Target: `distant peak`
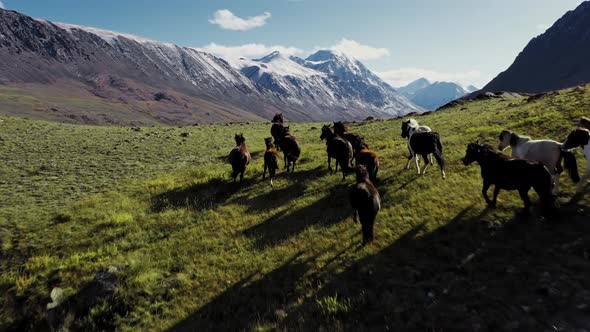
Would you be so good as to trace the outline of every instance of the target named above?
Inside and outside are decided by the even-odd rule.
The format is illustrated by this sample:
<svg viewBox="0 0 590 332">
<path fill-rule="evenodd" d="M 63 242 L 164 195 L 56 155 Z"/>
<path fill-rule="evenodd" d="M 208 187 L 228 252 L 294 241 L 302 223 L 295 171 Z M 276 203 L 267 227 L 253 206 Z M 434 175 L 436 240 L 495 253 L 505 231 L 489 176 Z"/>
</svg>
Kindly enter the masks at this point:
<svg viewBox="0 0 590 332">
<path fill-rule="evenodd" d="M 338 52 L 336 52 L 332 50 L 320 50 L 316 52 L 307 57 L 306 60 L 311 61 L 325 61 L 330 60 L 342 55 Z"/>
<path fill-rule="evenodd" d="M 267 63 L 273 60 L 281 58 L 287 58 L 283 54 L 278 51 L 274 51 L 269 54 L 261 58 L 253 60 L 259 62 Z"/>
</svg>

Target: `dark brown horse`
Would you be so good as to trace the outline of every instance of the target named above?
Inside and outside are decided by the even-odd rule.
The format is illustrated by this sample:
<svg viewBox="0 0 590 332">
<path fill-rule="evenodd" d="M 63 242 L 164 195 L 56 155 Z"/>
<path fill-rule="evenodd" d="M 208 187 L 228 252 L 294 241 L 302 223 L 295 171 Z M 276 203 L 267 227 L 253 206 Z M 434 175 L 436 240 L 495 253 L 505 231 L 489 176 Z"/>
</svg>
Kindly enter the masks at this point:
<svg viewBox="0 0 590 332">
<path fill-rule="evenodd" d="M 579 127 L 577 128 L 581 128 L 590 130 L 590 118 L 582 116 L 579 121 L 577 126 Z"/>
<path fill-rule="evenodd" d="M 300 156 L 301 150 L 296 137 L 290 134 L 288 126 L 284 126 L 282 133 L 280 137 L 279 143 L 284 156 L 285 168 L 288 174 L 290 169 L 293 173 L 295 166 L 296 162 Z"/>
<path fill-rule="evenodd" d="M 357 220 L 357 215 L 362 227 L 363 241 L 363 245 L 373 241 L 373 226 L 377 215 L 381 206 L 380 197 L 379 193 L 369 178 L 369 175 L 365 166 L 361 165 L 355 167 L 357 183 L 353 187 L 350 193 L 350 200 L 353 211 L 353 219 L 356 224 Z"/>
<path fill-rule="evenodd" d="M 338 136 L 347 140 L 352 146 L 355 151 L 358 149 L 359 150 L 364 146 L 366 146 L 364 139 L 364 137 L 356 133 L 349 132 L 345 125 L 340 121 L 332 123 L 334 124 L 334 133 Z"/>
<path fill-rule="evenodd" d="M 269 173 L 271 188 L 273 185 L 273 178 L 275 177 L 276 171 L 279 167 L 278 164 L 280 156 L 274 147 L 271 136 L 265 139 L 266 150 L 264 156 L 264 163 L 263 180 L 265 180 L 267 168 Z"/>
<path fill-rule="evenodd" d="M 284 122 L 282 113 L 276 113 L 272 120 L 271 133 L 271 135 L 274 139 L 274 144 L 276 147 L 279 152 L 280 150 L 280 142 L 281 136 L 283 133 Z"/>
<path fill-rule="evenodd" d="M 543 164 L 523 159 L 513 159 L 495 150 L 489 145 L 484 145 L 476 143 L 472 143 L 467 146 L 466 155 L 462 160 L 464 165 L 468 165 L 475 161 L 480 165 L 483 182 L 482 194 L 489 207 L 496 207 L 497 197 L 501 189 L 510 190 L 518 190 L 520 196 L 524 203 L 524 212 L 528 214 L 531 203 L 528 194 L 531 187 L 537 192 L 546 211 L 552 211 L 556 206 L 556 202 L 551 192 L 552 184 L 551 174 Z M 494 185 L 493 200 L 489 199 L 487 192 L 491 185 Z"/>
<path fill-rule="evenodd" d="M 251 160 L 251 156 L 247 149 L 244 136 L 241 133 L 240 135 L 236 134 L 235 137 L 236 146 L 231 151 L 228 158 L 229 162 L 232 166 L 232 174 L 234 184 L 239 173 L 240 176 L 240 183 L 242 182 L 244 173 L 247 166 Z"/>
<path fill-rule="evenodd" d="M 326 140 L 328 159 L 328 167 L 330 171 L 332 171 L 331 162 L 331 158 L 334 158 L 336 161 L 336 165 L 335 172 L 339 171 L 338 170 L 338 165 L 340 165 L 342 172 L 344 181 L 346 175 L 351 169 L 350 165 L 352 161 L 353 155 L 354 157 L 353 150 L 351 143 L 344 139 L 335 135 L 330 128 L 329 125 L 324 125 L 322 128 L 322 133 L 319 139 Z"/>
<path fill-rule="evenodd" d="M 364 165 L 366 168 L 369 175 L 371 181 L 375 183 L 380 164 L 378 156 L 375 152 L 370 150 L 366 145 L 359 150 L 355 152 L 356 165 Z"/>
</svg>

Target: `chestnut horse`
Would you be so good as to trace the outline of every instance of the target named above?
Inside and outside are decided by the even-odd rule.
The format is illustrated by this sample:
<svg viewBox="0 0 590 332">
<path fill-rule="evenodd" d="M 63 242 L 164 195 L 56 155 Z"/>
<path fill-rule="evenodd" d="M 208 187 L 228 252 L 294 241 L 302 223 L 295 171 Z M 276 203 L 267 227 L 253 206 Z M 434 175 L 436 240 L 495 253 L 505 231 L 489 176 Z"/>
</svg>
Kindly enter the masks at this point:
<svg viewBox="0 0 590 332">
<path fill-rule="evenodd" d="M 359 150 L 355 151 L 356 166 L 361 165 L 365 166 L 368 173 L 371 181 L 375 183 L 377 176 L 377 172 L 378 174 L 380 164 L 378 156 L 375 152 L 370 150 L 368 146 L 364 146 Z"/>
<path fill-rule="evenodd" d="M 251 156 L 247 149 L 244 136 L 241 133 L 240 135 L 236 134 L 235 137 L 236 146 L 231 151 L 228 158 L 229 162 L 232 166 L 232 174 L 234 184 L 239 173 L 240 176 L 240 183 L 242 182 L 244 173 L 247 165 L 251 162 Z"/>
<path fill-rule="evenodd" d="M 263 180 L 265 180 L 267 168 L 269 172 L 270 182 L 271 187 L 273 187 L 273 179 L 275 176 L 276 170 L 279 168 L 278 163 L 280 157 L 274 146 L 272 142 L 272 137 L 264 138 L 265 141 L 266 149 L 264 156 L 264 163 Z"/>
<path fill-rule="evenodd" d="M 301 150 L 296 137 L 290 134 L 288 126 L 283 126 L 279 141 L 280 147 L 283 153 L 286 172 L 289 173 L 289 170 L 294 171 L 295 166 L 296 162 L 300 155 Z"/>
<path fill-rule="evenodd" d="M 353 209 L 353 219 L 356 224 L 358 215 L 362 228 L 363 239 L 362 244 L 364 245 L 374 240 L 373 232 L 373 228 L 376 217 L 381 207 L 380 195 L 370 179 L 367 170 L 363 165 L 355 166 L 356 176 L 356 183 L 353 187 L 350 193 L 350 202 Z"/>
<path fill-rule="evenodd" d="M 340 121 L 336 122 L 333 122 L 334 134 L 342 138 L 347 140 L 352 146 L 355 151 L 358 149 L 360 150 L 365 145 L 364 137 L 356 133 L 349 132 L 345 125 Z"/>
</svg>

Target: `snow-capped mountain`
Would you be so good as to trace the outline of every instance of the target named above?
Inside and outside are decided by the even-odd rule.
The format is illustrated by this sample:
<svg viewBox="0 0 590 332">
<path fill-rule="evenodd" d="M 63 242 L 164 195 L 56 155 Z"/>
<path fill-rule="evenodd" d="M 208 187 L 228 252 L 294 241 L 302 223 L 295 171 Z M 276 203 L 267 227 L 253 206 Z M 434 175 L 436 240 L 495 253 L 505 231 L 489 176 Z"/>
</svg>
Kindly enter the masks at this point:
<svg viewBox="0 0 590 332">
<path fill-rule="evenodd" d="M 430 83 L 426 78 L 420 78 L 403 87 L 396 89 L 403 94 L 414 103 L 428 110 L 435 110 L 439 107 L 451 101 L 461 97 L 473 91 L 479 90 L 473 86 L 468 87 L 470 90 L 464 88 L 458 84 L 450 82 L 438 82 Z"/>
<path fill-rule="evenodd" d="M 58 94 L 61 98 L 53 98 L 51 103 L 45 101 L 47 96 L 41 95 L 40 104 L 33 109 L 24 109 L 24 105 L 15 105 L 14 109 L 20 110 L 33 117 L 40 113 L 58 120 L 83 118 L 86 123 L 129 123 L 131 118 L 136 123 L 181 123 L 261 120 L 270 118 L 275 112 L 282 111 L 291 121 L 320 121 L 350 119 L 361 119 L 368 116 L 389 117 L 423 111 L 378 78 L 359 62 L 329 51 L 320 51 L 305 59 L 290 57 L 275 52 L 261 59 L 240 61 L 231 65 L 227 61 L 196 49 L 159 42 L 127 34 L 92 28 L 34 19 L 16 12 L 0 9 L 0 84 L 9 85 L 18 84 L 23 93 L 53 90 L 52 95 Z M 84 105 L 103 104 L 109 111 L 88 109 L 82 118 L 72 97 L 92 99 Z"/>
</svg>

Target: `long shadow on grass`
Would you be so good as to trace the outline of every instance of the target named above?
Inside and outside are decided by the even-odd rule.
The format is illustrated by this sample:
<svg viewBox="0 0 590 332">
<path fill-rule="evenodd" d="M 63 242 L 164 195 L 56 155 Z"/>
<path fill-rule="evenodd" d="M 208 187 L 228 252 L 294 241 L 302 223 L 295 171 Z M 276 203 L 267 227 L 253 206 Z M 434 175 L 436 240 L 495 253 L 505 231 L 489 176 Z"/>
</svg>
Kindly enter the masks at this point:
<svg viewBox="0 0 590 332">
<path fill-rule="evenodd" d="M 471 206 L 462 211 L 444 225 L 430 232 L 423 223 L 411 228 L 398 240 L 378 253 L 347 265 L 335 251 L 332 266 L 344 266 L 343 272 L 312 269 L 313 261 L 296 256 L 277 269 L 252 282 L 254 275 L 246 278 L 226 291 L 176 326 L 172 330 L 248 330 L 260 325 L 279 330 L 346 330 L 357 331 L 380 330 L 417 331 L 543 331 L 557 329 L 570 331 L 589 328 L 587 304 L 590 300 L 590 263 L 587 256 L 590 245 L 590 223 L 588 215 L 581 215 L 576 212 L 580 205 L 561 210 L 561 220 L 541 221 L 534 218 L 522 219 L 516 216 L 507 221 L 494 222 L 491 212 Z M 311 294 L 317 285 L 321 285 L 316 293 Z"/>
<path fill-rule="evenodd" d="M 286 313 L 289 305 L 296 301 L 298 294 L 296 287 L 298 282 L 308 270 L 308 263 L 313 259 L 303 259 L 302 254 L 298 253 L 281 266 L 265 275 L 258 280 L 252 281 L 258 273 L 253 273 L 226 290 L 199 310 L 170 329 L 170 331 L 232 331 L 249 330 L 248 327 L 253 327 L 258 321 L 273 321 L 279 318 L 282 313 Z"/>
<path fill-rule="evenodd" d="M 294 211 L 285 210 L 271 217 L 257 225 L 246 230 L 245 235 L 256 239 L 256 244 L 258 248 L 276 244 L 300 233 L 310 226 L 315 225 L 326 227 L 337 223 L 352 215 L 352 209 L 343 208 L 343 206 L 348 206 L 348 194 L 351 183 L 343 182 L 330 188 L 325 196 L 314 201 L 310 205 Z"/>
<path fill-rule="evenodd" d="M 495 331 L 499 330 L 542 331 L 556 329 L 571 331 L 590 328 L 588 304 L 590 300 L 590 262 L 587 257 L 590 246 L 590 217 L 575 212 L 578 207 L 561 210 L 561 219 L 552 221 L 515 217 L 505 223 L 495 223 L 488 211 L 468 207 L 443 226 L 431 232 L 421 235 L 424 225 L 414 227 L 397 241 L 377 254 L 356 262 L 341 274 L 320 276 L 318 282 L 325 286 L 312 298 L 287 315 L 288 319 L 281 323 L 281 327 L 306 330 L 333 329 L 361 331 L 365 330 L 470 331 Z M 318 308 L 316 299 L 335 298 L 348 306 L 327 315 Z"/>
<path fill-rule="evenodd" d="M 246 177 L 241 184 L 237 183 L 233 184 L 231 180 L 219 178 L 216 178 L 204 183 L 200 183 L 190 186 L 181 188 L 177 188 L 157 195 L 152 198 L 151 210 L 154 212 L 161 212 L 168 209 L 188 208 L 199 211 L 213 208 L 225 202 L 231 195 L 239 190 L 252 184 L 255 181 Z"/>
</svg>

